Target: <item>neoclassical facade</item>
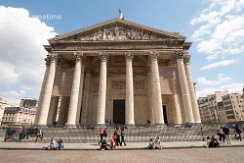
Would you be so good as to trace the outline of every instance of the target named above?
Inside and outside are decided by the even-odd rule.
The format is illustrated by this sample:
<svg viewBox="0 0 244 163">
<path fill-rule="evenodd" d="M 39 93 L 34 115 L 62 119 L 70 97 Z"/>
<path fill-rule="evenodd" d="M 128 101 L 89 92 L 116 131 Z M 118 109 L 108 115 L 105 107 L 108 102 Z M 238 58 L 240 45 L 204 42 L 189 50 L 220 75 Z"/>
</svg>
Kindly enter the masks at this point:
<svg viewBox="0 0 244 163">
<path fill-rule="evenodd" d="M 105 125 L 106 123 L 110 123 L 130 125 L 139 125 L 147 123 L 148 119 L 154 125 L 194 123 L 201 123 L 198 106 L 192 81 L 189 62 L 190 58 L 188 50 L 192 44 L 185 41 L 185 37 L 178 34 L 164 31 L 141 25 L 124 20 L 114 19 L 66 34 L 57 36 L 49 40 L 49 45 L 44 46 L 48 53 L 46 60 L 46 69 L 40 95 L 38 111 L 36 121 L 36 125 L 61 125 L 74 126 L 82 124 L 93 126 Z"/>
</svg>

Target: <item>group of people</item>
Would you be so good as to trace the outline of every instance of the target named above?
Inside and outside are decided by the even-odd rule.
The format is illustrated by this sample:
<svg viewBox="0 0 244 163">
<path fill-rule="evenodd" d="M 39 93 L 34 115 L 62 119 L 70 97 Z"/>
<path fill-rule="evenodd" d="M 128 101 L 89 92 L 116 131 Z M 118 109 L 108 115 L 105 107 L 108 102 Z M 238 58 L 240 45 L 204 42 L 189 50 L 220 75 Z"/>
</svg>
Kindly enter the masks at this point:
<svg viewBox="0 0 244 163">
<path fill-rule="evenodd" d="M 230 131 L 228 127 L 226 126 L 219 126 L 216 131 L 216 133 L 219 137 L 219 141 L 225 143 L 225 139 L 229 145 L 231 143 L 230 140 Z M 236 140 L 242 141 L 242 137 L 241 136 L 242 130 L 239 126 L 238 124 L 235 124 L 234 130 L 235 132 L 235 136 Z"/>
<path fill-rule="evenodd" d="M 207 136 L 207 147 L 210 148 L 218 147 L 220 144 L 218 140 L 216 139 L 214 135 L 210 138 L 210 136 Z"/>
<path fill-rule="evenodd" d="M 158 149 L 162 150 L 163 146 L 161 143 L 159 136 L 155 136 L 157 137 L 155 139 L 151 138 L 150 138 L 149 142 L 148 149 Z"/>
<path fill-rule="evenodd" d="M 207 138 L 207 147 L 211 148 L 213 147 L 217 147 L 221 144 L 219 143 L 223 143 L 227 142 L 227 144 L 231 144 L 230 135 L 230 129 L 226 126 L 218 126 L 218 129 L 217 127 L 216 132 L 217 136 L 218 134 L 219 140 L 216 139 L 214 135 L 210 137 L 209 135 Z M 236 141 L 237 140 L 242 141 L 242 137 L 241 136 L 242 130 L 237 123 L 234 128 L 235 134 Z"/>
<path fill-rule="evenodd" d="M 107 133 L 106 128 L 101 128 L 99 129 L 100 135 L 100 145 L 101 143 L 100 148 L 102 150 L 109 150 L 109 149 L 111 150 L 116 148 L 116 146 L 122 146 L 124 144 L 125 147 L 126 145 L 125 138 L 127 127 L 122 127 L 121 129 L 118 125 L 115 129 L 113 134 L 110 140 L 110 143 L 107 143 Z"/>
<path fill-rule="evenodd" d="M 227 144 L 231 144 L 230 137 L 230 131 L 228 127 L 224 126 L 220 126 L 216 129 L 216 133 L 219 137 L 219 142 L 221 142 L 225 143 L 225 139 L 227 142 Z"/>
<path fill-rule="evenodd" d="M 54 138 L 51 138 L 50 142 L 48 146 L 44 146 L 43 149 L 48 150 L 60 150 L 64 148 L 63 141 L 60 137 L 57 142 L 56 142 Z"/>
</svg>

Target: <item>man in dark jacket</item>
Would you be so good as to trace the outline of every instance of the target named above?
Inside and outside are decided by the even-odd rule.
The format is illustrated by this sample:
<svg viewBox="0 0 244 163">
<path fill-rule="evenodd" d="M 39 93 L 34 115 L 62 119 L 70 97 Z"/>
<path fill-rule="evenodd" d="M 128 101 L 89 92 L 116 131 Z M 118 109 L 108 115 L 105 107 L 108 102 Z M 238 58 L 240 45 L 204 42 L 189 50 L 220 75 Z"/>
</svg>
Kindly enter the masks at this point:
<svg viewBox="0 0 244 163">
<path fill-rule="evenodd" d="M 230 131 L 228 127 L 226 126 L 224 126 L 223 129 L 223 131 L 225 135 L 226 141 L 227 139 L 227 144 L 231 144 L 230 137 L 229 132 L 230 134 Z"/>
<path fill-rule="evenodd" d="M 237 134 L 239 135 L 235 137 L 237 138 L 238 141 L 238 138 L 241 142 L 242 140 L 241 134 L 242 130 L 239 128 L 238 124 L 236 124 L 235 128 L 236 136 Z"/>
</svg>

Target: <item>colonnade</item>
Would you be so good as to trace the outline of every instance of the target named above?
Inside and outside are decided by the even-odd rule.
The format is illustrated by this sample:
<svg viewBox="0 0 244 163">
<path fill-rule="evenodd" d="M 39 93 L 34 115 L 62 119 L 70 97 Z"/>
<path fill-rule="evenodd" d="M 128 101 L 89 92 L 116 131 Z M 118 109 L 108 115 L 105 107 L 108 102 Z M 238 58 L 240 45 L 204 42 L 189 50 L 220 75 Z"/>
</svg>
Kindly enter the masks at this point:
<svg viewBox="0 0 244 163">
<path fill-rule="evenodd" d="M 192 82 L 191 77 L 189 64 L 185 64 L 183 58 L 183 54 L 179 53 L 177 56 L 177 67 L 183 107 L 183 115 L 181 115 L 179 106 L 176 106 L 177 112 L 176 110 L 177 116 L 183 116 L 184 121 L 190 123 L 201 123 L 198 107 L 194 101 L 196 99 Z M 157 52 L 153 51 L 148 54 L 150 68 L 149 83 L 151 98 L 150 96 L 151 102 L 150 101 L 152 111 L 154 119 L 153 122 L 156 125 L 164 125 L 164 119 L 162 107 L 162 94 L 160 84 L 160 77 L 158 65 L 158 58 L 159 56 Z M 47 59 L 47 65 L 39 102 L 37 125 L 47 125 L 48 116 L 54 84 L 56 68 L 57 64 L 57 54 L 50 54 Z M 66 126 L 74 126 L 78 125 L 77 117 L 77 113 L 79 105 L 79 98 L 82 98 L 83 94 L 82 90 L 84 81 L 84 71 L 82 71 L 84 64 L 84 58 L 83 53 L 74 53 L 75 60 L 75 65 L 69 105 Z M 134 102 L 133 70 L 133 58 L 134 54 L 131 52 L 127 52 L 124 54 L 126 62 L 126 96 L 125 121 L 126 125 L 135 125 Z M 107 82 L 107 69 L 108 55 L 105 53 L 99 53 L 100 61 L 100 73 L 99 82 L 98 97 L 97 110 L 96 125 L 101 126 L 105 125 L 106 102 Z M 178 119 L 176 123 L 182 123 L 182 118 L 176 118 Z M 174 99 L 178 98 L 174 96 Z"/>
</svg>

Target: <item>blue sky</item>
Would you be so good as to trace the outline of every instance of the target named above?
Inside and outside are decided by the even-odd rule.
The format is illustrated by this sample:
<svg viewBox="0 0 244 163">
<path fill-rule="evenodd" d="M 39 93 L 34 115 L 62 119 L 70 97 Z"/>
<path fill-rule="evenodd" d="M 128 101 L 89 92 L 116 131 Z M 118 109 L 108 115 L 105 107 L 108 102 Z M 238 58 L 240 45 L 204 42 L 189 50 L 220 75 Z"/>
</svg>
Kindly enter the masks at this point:
<svg viewBox="0 0 244 163">
<path fill-rule="evenodd" d="M 244 33 L 244 0 L 152 0 L 74 0 L 70 1 L 60 0 L 44 0 L 40 1 L 24 0 L 0 0 L 0 61 L 1 70 L 0 71 L 0 97 L 7 100 L 10 104 L 17 104 L 19 99 L 25 97 L 33 97 L 38 98 L 45 67 L 44 60 L 46 53 L 42 46 L 43 44 L 47 44 L 47 39 L 56 35 L 65 33 L 118 17 L 118 9 L 121 9 L 127 20 L 171 32 L 177 32 L 187 37 L 187 41 L 193 42 L 190 52 L 192 56 L 191 61 L 191 68 L 193 80 L 197 82 L 197 92 L 198 96 L 203 96 L 213 93 L 218 90 L 227 90 L 230 92 L 241 92 L 244 84 L 244 77 L 242 72 L 244 69 Z M 57 17 L 55 18 L 44 18 L 48 15 Z"/>
</svg>

